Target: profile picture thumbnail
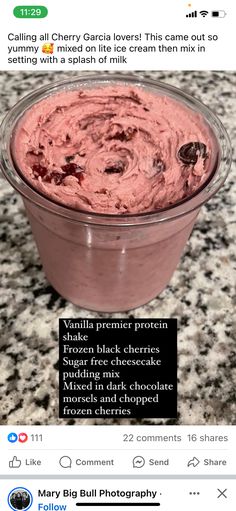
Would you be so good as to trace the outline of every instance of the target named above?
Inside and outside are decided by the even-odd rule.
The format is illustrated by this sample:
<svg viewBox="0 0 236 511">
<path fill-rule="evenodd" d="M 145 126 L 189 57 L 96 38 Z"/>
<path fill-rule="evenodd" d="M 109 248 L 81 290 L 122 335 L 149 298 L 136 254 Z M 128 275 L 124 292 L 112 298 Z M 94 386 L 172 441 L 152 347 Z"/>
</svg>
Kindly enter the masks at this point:
<svg viewBox="0 0 236 511">
<path fill-rule="evenodd" d="M 15 511 L 20 510 L 27 510 L 31 507 L 33 500 L 33 499 L 32 495 L 30 491 L 23 487 L 16 487 L 9 493 L 8 498 L 8 503 L 9 507 Z"/>
</svg>

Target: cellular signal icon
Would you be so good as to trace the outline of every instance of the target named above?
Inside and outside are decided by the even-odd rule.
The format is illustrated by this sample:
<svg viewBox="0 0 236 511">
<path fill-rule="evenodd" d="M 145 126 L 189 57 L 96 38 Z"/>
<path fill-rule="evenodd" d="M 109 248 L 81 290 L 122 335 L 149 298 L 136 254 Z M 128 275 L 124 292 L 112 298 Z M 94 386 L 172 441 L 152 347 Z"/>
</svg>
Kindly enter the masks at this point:
<svg viewBox="0 0 236 511">
<path fill-rule="evenodd" d="M 186 17 L 194 18 L 197 17 L 197 11 L 196 10 L 188 14 L 186 14 Z"/>
</svg>

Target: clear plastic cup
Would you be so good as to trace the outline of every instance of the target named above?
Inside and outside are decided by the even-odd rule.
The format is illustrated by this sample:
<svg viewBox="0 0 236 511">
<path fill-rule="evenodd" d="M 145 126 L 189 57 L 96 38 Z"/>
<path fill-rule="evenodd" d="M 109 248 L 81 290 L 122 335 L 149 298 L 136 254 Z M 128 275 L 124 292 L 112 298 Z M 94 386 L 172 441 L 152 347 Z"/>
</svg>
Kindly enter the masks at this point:
<svg viewBox="0 0 236 511">
<path fill-rule="evenodd" d="M 43 87 L 25 97 L 12 108 L 3 121 L 1 128 L 1 169 L 10 183 L 20 194 L 23 200 L 44 269 L 48 280 L 58 293 L 73 303 L 87 309 L 102 312 L 118 312 L 133 309 L 148 302 L 159 294 L 167 286 L 178 263 L 201 206 L 213 196 L 223 184 L 230 168 L 231 150 L 229 139 L 223 126 L 213 112 L 199 101 L 176 88 L 159 82 L 126 75 L 121 76 L 111 75 L 90 75 Z M 152 93 L 167 95 L 200 113 L 208 124 L 216 150 L 212 162 L 212 168 L 208 179 L 200 189 L 191 196 L 170 207 L 148 213 L 120 215 L 108 215 L 75 210 L 56 203 L 37 192 L 24 179 L 15 166 L 11 152 L 11 143 L 15 127 L 22 116 L 32 105 L 50 95 L 69 89 L 103 86 L 108 84 L 125 84 L 142 86 Z"/>
</svg>

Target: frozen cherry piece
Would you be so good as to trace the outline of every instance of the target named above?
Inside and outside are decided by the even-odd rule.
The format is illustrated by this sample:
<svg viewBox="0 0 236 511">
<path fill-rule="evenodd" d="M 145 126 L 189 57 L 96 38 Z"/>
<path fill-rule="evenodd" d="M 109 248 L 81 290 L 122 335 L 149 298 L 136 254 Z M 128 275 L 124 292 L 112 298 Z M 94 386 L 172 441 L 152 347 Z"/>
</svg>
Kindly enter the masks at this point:
<svg viewBox="0 0 236 511">
<path fill-rule="evenodd" d="M 82 172 L 75 172 L 71 175 L 74 177 L 76 177 L 79 183 L 80 185 L 83 180 L 84 180 L 84 176 Z"/>
<path fill-rule="evenodd" d="M 82 172 L 84 170 L 80 166 L 74 163 L 69 163 L 65 165 L 64 165 L 61 167 L 64 173 L 65 171 L 66 175 L 67 176 L 71 176 L 76 177 L 79 183 L 80 184 L 84 178 L 84 176 Z"/>
<path fill-rule="evenodd" d="M 68 163 L 64 165 L 60 168 L 68 175 L 71 175 L 72 174 L 79 169 L 79 166 L 75 163 Z"/>
<path fill-rule="evenodd" d="M 206 158 L 207 156 L 207 149 L 205 144 L 201 142 L 192 142 L 185 144 L 179 149 L 178 153 L 178 157 L 183 163 L 187 165 L 192 164 L 196 164 L 199 156 L 202 158 Z"/>
<path fill-rule="evenodd" d="M 158 172 L 156 173 L 165 172 L 166 168 L 166 166 L 162 159 L 161 159 L 157 157 L 155 157 L 153 161 L 153 165 L 154 169 Z"/>
<path fill-rule="evenodd" d="M 32 170 L 35 177 L 40 177 L 44 178 L 48 171 L 46 167 L 39 164 L 35 164 L 32 166 Z"/>
</svg>

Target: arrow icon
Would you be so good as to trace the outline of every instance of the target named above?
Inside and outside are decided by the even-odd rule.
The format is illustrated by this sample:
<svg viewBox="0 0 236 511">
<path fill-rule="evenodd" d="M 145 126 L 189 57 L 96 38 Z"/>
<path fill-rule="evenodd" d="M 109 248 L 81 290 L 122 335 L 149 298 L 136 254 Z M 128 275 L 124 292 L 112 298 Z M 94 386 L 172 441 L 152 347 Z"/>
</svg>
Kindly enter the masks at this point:
<svg viewBox="0 0 236 511">
<path fill-rule="evenodd" d="M 198 458 L 194 457 L 188 461 L 187 466 L 190 467 L 190 466 L 197 467 L 200 462 L 200 460 Z"/>
</svg>

